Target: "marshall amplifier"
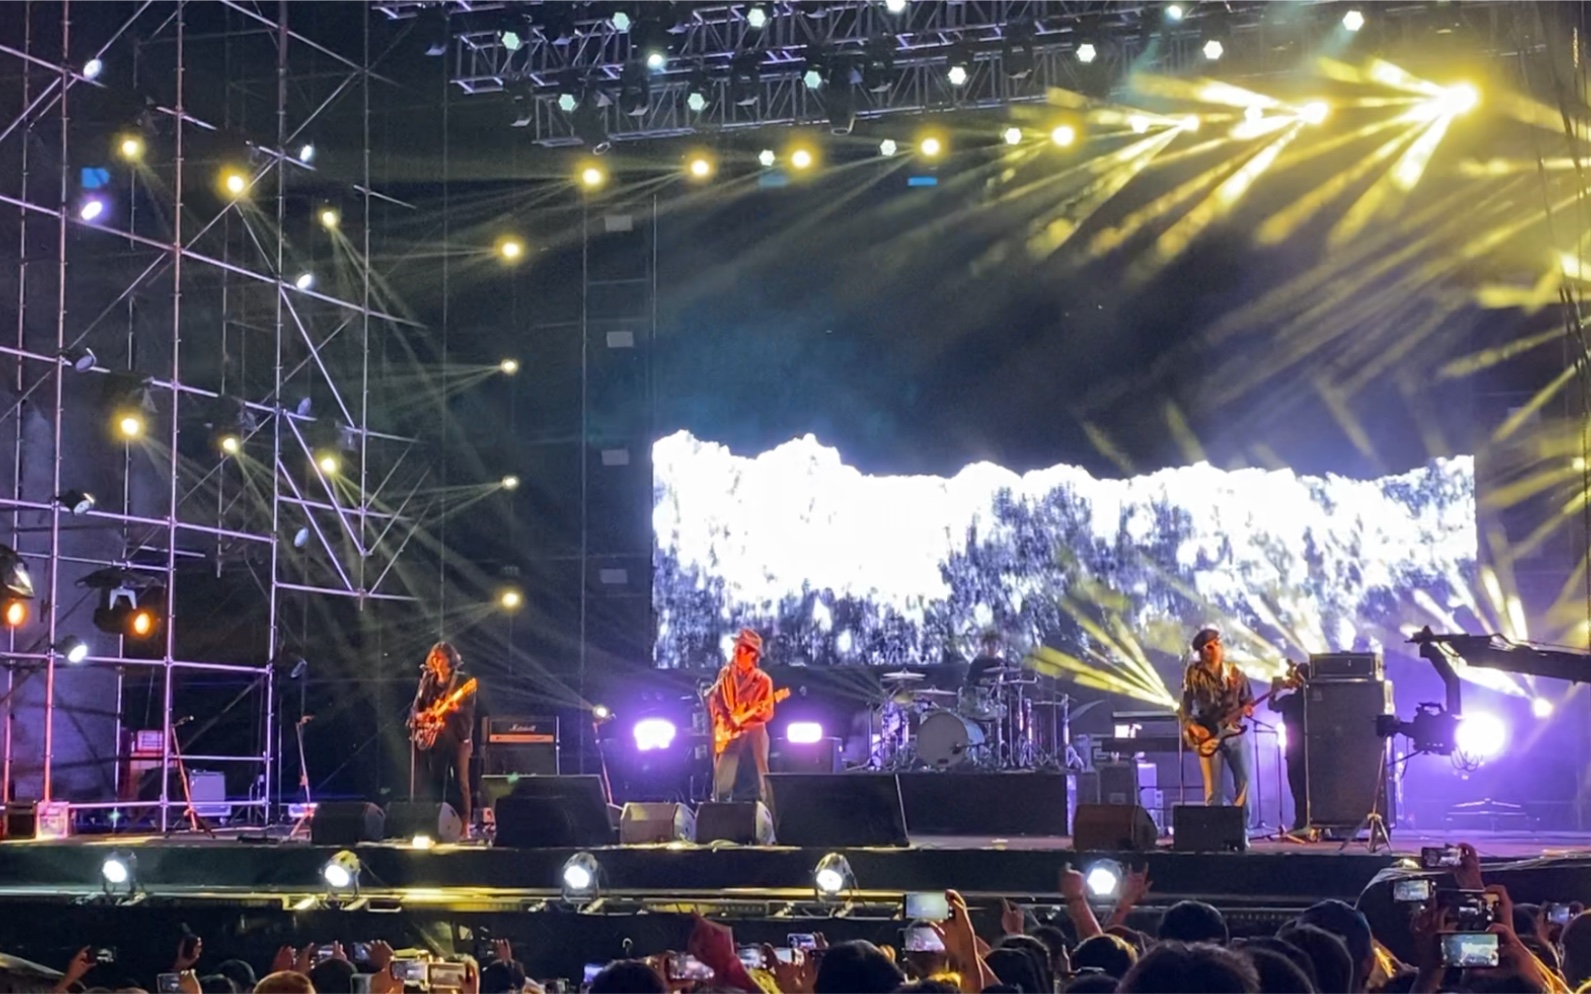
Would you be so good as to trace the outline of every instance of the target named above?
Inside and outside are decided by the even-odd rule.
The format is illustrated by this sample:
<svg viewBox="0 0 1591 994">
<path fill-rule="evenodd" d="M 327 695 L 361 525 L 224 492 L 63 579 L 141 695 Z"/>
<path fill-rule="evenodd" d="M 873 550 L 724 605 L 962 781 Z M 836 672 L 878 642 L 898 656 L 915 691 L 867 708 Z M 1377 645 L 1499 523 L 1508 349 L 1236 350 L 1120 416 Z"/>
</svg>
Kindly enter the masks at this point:
<svg viewBox="0 0 1591 994">
<path fill-rule="evenodd" d="M 1384 680 L 1383 658 L 1377 653 L 1330 653 L 1326 654 L 1311 654 L 1310 659 L 1310 677 L 1311 681 Z"/>
<path fill-rule="evenodd" d="M 482 772 L 487 775 L 517 774 L 555 776 L 559 774 L 559 723 L 557 717 L 532 717 L 492 716 L 484 719 L 482 741 Z"/>
</svg>

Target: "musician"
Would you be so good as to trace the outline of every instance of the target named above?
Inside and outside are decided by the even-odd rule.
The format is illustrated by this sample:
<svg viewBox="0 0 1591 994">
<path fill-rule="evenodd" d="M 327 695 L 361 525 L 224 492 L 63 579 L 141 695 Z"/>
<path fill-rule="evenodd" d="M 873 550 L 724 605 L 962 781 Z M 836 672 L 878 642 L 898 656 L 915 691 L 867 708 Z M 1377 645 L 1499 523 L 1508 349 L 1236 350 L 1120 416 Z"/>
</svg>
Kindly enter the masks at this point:
<svg viewBox="0 0 1591 994">
<path fill-rule="evenodd" d="M 475 694 L 467 693 L 459 699 L 457 707 L 444 718 L 434 741 L 427 746 L 422 735 L 415 734 L 415 747 L 420 750 L 421 775 L 419 796 L 451 802 L 467 829 L 471 825 L 473 784 L 470 778 L 470 761 L 473 749 L 472 732 L 475 722 Z M 411 708 L 410 727 L 414 730 L 417 715 L 458 691 L 469 678 L 463 673 L 461 656 L 449 642 L 439 641 L 431 649 L 425 661 L 417 692 Z"/>
<path fill-rule="evenodd" d="M 734 736 L 714 758 L 714 796 L 716 801 L 728 801 L 732 798 L 742 750 L 749 750 L 756 767 L 758 800 L 767 800 L 766 778 L 769 768 L 769 736 L 766 726 L 774 712 L 774 690 L 771 677 L 758 667 L 762 651 L 762 638 L 756 631 L 748 628 L 740 630 L 735 643 L 732 661 L 722 669 L 716 681 L 707 693 L 707 705 L 716 736 L 725 729 Z"/>
<path fill-rule="evenodd" d="M 970 663 L 965 685 L 968 689 L 993 686 L 1002 670 L 1006 667 L 1007 663 L 1001 654 L 1001 635 L 996 631 L 991 629 L 983 633 L 980 641 L 982 652 Z"/>
<path fill-rule="evenodd" d="M 1288 781 L 1294 809 L 1291 831 L 1298 832 L 1308 828 L 1308 798 L 1304 746 L 1305 742 L 1304 717 L 1305 687 L 1309 678 L 1309 663 L 1302 663 L 1294 667 L 1290 675 L 1273 679 L 1268 707 L 1281 716 L 1281 724 L 1286 728 L 1284 754 Z"/>
<path fill-rule="evenodd" d="M 1193 740 L 1205 739 L 1222 728 L 1234 725 L 1253 712 L 1254 700 L 1248 679 L 1239 668 L 1226 662 L 1220 632 L 1212 628 L 1204 628 L 1194 636 L 1191 645 L 1198 658 L 1185 669 L 1180 717 L 1186 734 Z M 1246 743 L 1241 735 L 1235 735 L 1222 741 L 1213 756 L 1199 756 L 1206 805 L 1215 805 L 1222 799 L 1221 768 L 1226 765 L 1231 771 L 1235 806 L 1246 810 L 1248 779 Z"/>
</svg>

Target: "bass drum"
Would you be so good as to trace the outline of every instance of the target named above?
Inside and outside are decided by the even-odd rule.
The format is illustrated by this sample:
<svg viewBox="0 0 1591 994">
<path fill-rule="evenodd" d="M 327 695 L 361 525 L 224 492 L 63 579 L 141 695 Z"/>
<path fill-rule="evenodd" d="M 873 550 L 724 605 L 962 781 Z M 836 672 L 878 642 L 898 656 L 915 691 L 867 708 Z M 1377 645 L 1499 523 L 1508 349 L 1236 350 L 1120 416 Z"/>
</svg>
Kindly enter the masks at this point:
<svg viewBox="0 0 1591 994">
<path fill-rule="evenodd" d="M 985 740 L 984 730 L 976 724 L 951 711 L 938 711 L 926 717 L 918 728 L 916 738 L 916 751 L 918 759 L 935 769 L 950 769 L 970 761 L 972 751 L 982 747 Z"/>
</svg>

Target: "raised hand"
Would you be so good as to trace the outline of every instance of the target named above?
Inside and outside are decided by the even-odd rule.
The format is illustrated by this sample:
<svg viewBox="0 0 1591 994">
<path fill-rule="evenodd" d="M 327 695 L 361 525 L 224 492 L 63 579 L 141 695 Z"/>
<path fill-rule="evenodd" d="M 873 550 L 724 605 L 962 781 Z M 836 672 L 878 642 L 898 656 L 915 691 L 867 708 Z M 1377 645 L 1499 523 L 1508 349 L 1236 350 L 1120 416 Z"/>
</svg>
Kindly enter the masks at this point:
<svg viewBox="0 0 1591 994">
<path fill-rule="evenodd" d="M 504 939 L 493 939 L 492 944 L 494 958 L 499 962 L 508 962 L 514 960 L 513 950 L 510 940 Z"/>
<path fill-rule="evenodd" d="M 394 956 L 394 952 L 391 946 L 384 941 L 377 940 L 368 943 L 368 960 L 371 968 L 374 973 L 390 972 L 389 968 Z"/>
<path fill-rule="evenodd" d="M 1460 854 L 1460 864 L 1453 872 L 1458 888 L 1468 890 L 1484 890 L 1484 883 L 1478 853 L 1470 843 L 1462 843 L 1458 846 Z"/>
<path fill-rule="evenodd" d="M 274 973 L 294 971 L 296 964 L 297 952 L 292 945 L 282 945 L 277 951 L 271 965 L 270 972 Z"/>
<path fill-rule="evenodd" d="M 792 962 L 787 963 L 779 960 L 773 946 L 763 945 L 762 951 L 766 968 L 773 973 L 777 988 L 783 994 L 811 994 L 815 983 L 818 961 L 816 957 L 808 956 L 804 950 L 792 950 Z"/>
<path fill-rule="evenodd" d="M 1068 863 L 1064 863 L 1060 875 L 1059 890 L 1065 900 L 1070 901 L 1086 899 L 1086 882 L 1082 873 L 1074 868 Z"/>
<path fill-rule="evenodd" d="M 202 938 L 190 935 L 184 937 L 180 942 L 172 966 L 172 972 L 179 973 L 192 969 L 202 954 Z"/>
<path fill-rule="evenodd" d="M 1026 930 L 1026 920 L 1024 911 L 1008 899 L 1002 898 L 1002 907 L 1001 922 L 1003 934 L 1008 935 L 1024 935 Z"/>
<path fill-rule="evenodd" d="M 61 978 L 54 990 L 58 992 L 62 992 L 67 990 L 81 979 L 96 963 L 92 947 L 84 947 L 76 953 L 65 967 Z"/>
</svg>

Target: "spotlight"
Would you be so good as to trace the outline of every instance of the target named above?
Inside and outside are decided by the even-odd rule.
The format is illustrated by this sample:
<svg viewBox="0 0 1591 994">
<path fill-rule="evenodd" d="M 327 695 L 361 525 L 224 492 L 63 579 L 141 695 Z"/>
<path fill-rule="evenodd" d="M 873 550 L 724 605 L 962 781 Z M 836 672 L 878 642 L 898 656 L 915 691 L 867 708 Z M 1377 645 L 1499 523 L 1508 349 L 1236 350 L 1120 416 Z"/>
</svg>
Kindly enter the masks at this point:
<svg viewBox="0 0 1591 994">
<path fill-rule="evenodd" d="M 1177 3 L 1171 3 L 1165 7 L 1164 12 L 1167 19 L 1174 22 L 1181 21 L 1185 12 L 1183 6 Z"/>
<path fill-rule="evenodd" d="M 503 489 L 510 490 L 516 490 L 520 484 L 519 476 L 510 474 L 502 477 L 500 481 L 500 485 Z"/>
<path fill-rule="evenodd" d="M 667 57 L 665 53 L 658 51 L 651 51 L 646 56 L 645 60 L 647 68 L 653 71 L 661 71 L 667 66 Z"/>
<path fill-rule="evenodd" d="M 242 448 L 242 438 L 235 433 L 225 433 L 219 437 L 217 444 L 223 453 L 230 456 L 234 456 L 240 453 Z"/>
<path fill-rule="evenodd" d="M 435 847 L 435 841 L 429 834 L 415 834 L 411 839 L 410 844 L 410 849 L 421 850 L 429 850 Z"/>
<path fill-rule="evenodd" d="M 809 168 L 813 165 L 814 159 L 812 152 L 804 148 L 798 148 L 791 153 L 790 158 L 791 165 L 797 169 L 805 169 Z"/>
<path fill-rule="evenodd" d="M 635 725 L 632 732 L 637 750 L 643 752 L 668 749 L 673 743 L 677 734 L 677 729 L 674 723 L 665 718 L 657 717 L 650 717 L 639 720 Z"/>
<path fill-rule="evenodd" d="M 1133 133 L 1138 134 L 1142 134 L 1146 133 L 1150 125 L 1148 118 L 1143 115 L 1135 114 L 1128 117 L 1127 122 Z"/>
<path fill-rule="evenodd" d="M 309 272 L 305 272 L 298 275 L 293 283 L 300 291 L 307 291 L 313 288 L 315 284 L 315 277 L 313 273 Z"/>
<path fill-rule="evenodd" d="M 1535 697 L 1531 703 L 1531 709 L 1533 716 L 1539 719 L 1544 719 L 1551 716 L 1554 710 L 1554 706 L 1551 700 L 1543 697 Z"/>
<path fill-rule="evenodd" d="M 1052 143 L 1061 147 L 1068 147 L 1074 144 L 1076 140 L 1076 129 L 1069 125 L 1060 125 L 1052 130 L 1050 136 Z"/>
<path fill-rule="evenodd" d="M 613 712 L 606 705 L 598 704 L 592 707 L 591 711 L 593 719 L 598 722 L 605 721 L 613 717 Z"/>
<path fill-rule="evenodd" d="M 906 9 L 908 0 L 884 0 L 884 5 L 887 10 L 892 13 L 901 13 Z"/>
<path fill-rule="evenodd" d="M 322 473 L 330 475 L 338 473 L 341 465 L 339 456 L 333 453 L 327 452 L 321 454 L 316 457 L 316 464 Z"/>
<path fill-rule="evenodd" d="M 924 138 L 919 142 L 918 149 L 920 153 L 926 157 L 932 158 L 940 155 L 943 151 L 943 142 L 937 137 L 933 136 L 929 136 Z"/>
<path fill-rule="evenodd" d="M 144 140 L 138 135 L 126 135 L 120 138 L 117 147 L 118 154 L 124 161 L 135 162 L 141 160 L 145 150 Z"/>
<path fill-rule="evenodd" d="M 755 30 L 760 30 L 766 25 L 768 18 L 767 12 L 761 7 L 753 6 L 746 13 L 746 19 L 749 27 Z"/>
<path fill-rule="evenodd" d="M 822 858 L 815 867 L 813 875 L 814 887 L 819 900 L 827 902 L 835 900 L 845 891 L 855 887 L 855 877 L 847 860 L 841 853 L 829 853 Z"/>
<path fill-rule="evenodd" d="M 74 665 L 83 662 L 87 657 L 89 650 L 87 643 L 77 636 L 68 635 L 56 643 L 53 649 L 69 663 Z"/>
<path fill-rule="evenodd" d="M 886 157 L 894 156 L 898 151 L 898 145 L 896 141 L 892 139 L 886 138 L 879 143 L 879 154 Z"/>
<path fill-rule="evenodd" d="M 1124 875 L 1120 864 L 1113 860 L 1102 860 L 1090 865 L 1083 873 L 1088 896 L 1090 900 L 1101 902 L 1111 902 L 1119 897 L 1121 883 Z"/>
<path fill-rule="evenodd" d="M 1299 115 L 1302 120 L 1309 124 L 1318 125 L 1324 122 L 1329 114 L 1329 105 L 1323 101 L 1310 101 L 1301 107 Z"/>
<path fill-rule="evenodd" d="M 137 638 L 144 638 L 153 634 L 158 626 L 158 616 L 149 608 L 139 608 L 130 615 L 128 621 L 128 634 Z"/>
<path fill-rule="evenodd" d="M 339 226 L 340 220 L 340 214 L 335 208 L 329 207 L 324 207 L 319 211 L 318 219 L 323 228 L 330 230 L 334 230 Z"/>
<path fill-rule="evenodd" d="M 823 738 L 823 729 L 820 723 L 814 722 L 792 722 L 787 726 L 786 733 L 787 741 L 794 744 L 812 744 L 820 742 Z"/>
<path fill-rule="evenodd" d="M 500 591 L 497 596 L 497 603 L 503 609 L 510 612 L 515 611 L 523 605 L 523 593 L 516 588 L 509 587 Z"/>
<path fill-rule="evenodd" d="M 776 163 L 776 155 L 774 151 L 770 149 L 762 149 L 758 155 L 758 161 L 761 166 L 765 168 L 770 168 Z"/>
<path fill-rule="evenodd" d="M 1466 83 L 1460 83 L 1446 88 L 1436 102 L 1439 110 L 1445 114 L 1460 114 L 1465 113 L 1477 106 L 1479 101 L 1479 94 L 1475 87 Z"/>
<path fill-rule="evenodd" d="M 705 179 L 711 176 L 713 172 L 713 163 L 707 157 L 698 155 L 690 159 L 687 168 L 690 176 L 697 179 Z"/>
<path fill-rule="evenodd" d="M 102 885 L 106 893 L 110 893 L 113 888 L 125 887 L 130 894 L 136 889 L 136 859 L 133 853 L 113 853 L 103 860 L 101 866 Z"/>
<path fill-rule="evenodd" d="M 524 243 L 518 238 L 511 236 L 506 236 L 497 243 L 497 252 L 501 259 L 508 262 L 516 262 L 523 257 L 525 249 Z"/>
<path fill-rule="evenodd" d="M 1217 39 L 1210 39 L 1203 46 L 1202 51 L 1207 60 L 1214 61 L 1219 60 L 1224 53 L 1224 45 Z"/>
<path fill-rule="evenodd" d="M 596 897 L 599 889 L 600 867 L 595 856 L 588 852 L 579 852 L 572 856 L 564 863 L 560 873 L 560 882 L 562 894 L 565 901 L 574 904 L 588 903 Z"/>
<path fill-rule="evenodd" d="M 813 90 L 819 89 L 823 84 L 823 77 L 820 71 L 815 68 L 809 68 L 803 73 L 802 80 L 806 88 Z"/>
<path fill-rule="evenodd" d="M 131 440 L 142 436 L 146 426 L 143 417 L 135 413 L 123 413 L 117 423 L 119 432 L 123 438 Z"/>
<path fill-rule="evenodd" d="M 966 66 L 960 64 L 956 64 L 949 67 L 947 71 L 947 79 L 952 86 L 962 86 L 966 84 L 968 77 L 968 70 Z"/>
<path fill-rule="evenodd" d="M 1357 9 L 1350 9 L 1343 15 L 1341 23 L 1346 30 L 1350 32 L 1357 32 L 1364 26 L 1365 18 L 1362 12 Z"/>
<path fill-rule="evenodd" d="M 620 32 L 627 32 L 630 28 L 632 24 L 632 19 L 627 13 L 621 10 L 616 12 L 611 16 L 610 21 L 614 29 Z"/>
<path fill-rule="evenodd" d="M 1507 729 L 1503 722 L 1495 716 L 1484 712 L 1473 712 L 1462 715 L 1458 723 L 1454 740 L 1455 750 L 1471 762 L 1482 762 L 1500 755 L 1506 743 Z"/>
<path fill-rule="evenodd" d="M 91 58 L 84 65 L 82 69 L 82 76 L 87 80 L 91 81 L 97 78 L 101 73 L 104 67 L 102 60 L 98 58 Z"/>
<path fill-rule="evenodd" d="M 307 164 L 312 162 L 316 153 L 316 147 L 311 143 L 306 143 L 299 148 L 297 155 L 298 160 L 302 163 Z"/>
<path fill-rule="evenodd" d="M 102 217 L 106 209 L 104 198 L 91 196 L 85 199 L 78 207 L 77 214 L 80 220 L 86 222 L 92 222 Z"/>
<path fill-rule="evenodd" d="M 687 107 L 692 113 L 702 113 L 706 109 L 708 102 L 708 96 L 703 92 L 694 90 L 688 94 L 686 101 Z"/>
<path fill-rule="evenodd" d="M 1081 62 L 1085 64 L 1089 64 L 1095 61 L 1098 53 L 1096 47 L 1091 43 L 1085 42 L 1078 46 L 1075 52 L 1076 58 Z"/>
<path fill-rule="evenodd" d="M 515 30 L 510 29 L 500 32 L 500 40 L 504 48 L 510 52 L 516 52 L 523 46 L 524 38 Z"/>
<path fill-rule="evenodd" d="M 93 369 L 97 363 L 97 357 L 90 348 L 74 347 L 63 350 L 59 355 L 62 362 L 71 366 L 76 372 L 87 372 Z"/>
<path fill-rule="evenodd" d="M 514 375 L 520 370 L 520 362 L 514 358 L 510 357 L 502 359 L 498 365 L 498 370 L 505 375 Z"/>
<path fill-rule="evenodd" d="M 560 94 L 557 98 L 557 105 L 562 112 L 569 113 L 573 113 L 578 106 L 578 98 L 572 93 L 565 92 Z"/>
<path fill-rule="evenodd" d="M 54 502 L 74 515 L 82 515 L 93 509 L 96 503 L 94 496 L 84 491 L 73 489 L 54 496 Z"/>
<path fill-rule="evenodd" d="M 322 866 L 320 873 L 327 886 L 333 890 L 357 890 L 362 867 L 361 863 L 356 854 L 348 850 L 341 850 L 332 859 Z"/>
<path fill-rule="evenodd" d="M 26 565 L 18 553 L 8 546 L 0 545 L 0 586 L 6 592 L 19 597 L 30 598 L 34 596 L 34 587 Z"/>
<path fill-rule="evenodd" d="M 248 178 L 242 173 L 236 170 L 230 169 L 223 172 L 221 180 L 222 186 L 226 193 L 234 198 L 240 197 L 248 190 Z"/>
<path fill-rule="evenodd" d="M 1181 119 L 1178 126 L 1182 130 L 1186 132 L 1198 132 L 1200 125 L 1200 119 L 1195 115 L 1190 114 Z"/>
<path fill-rule="evenodd" d="M 1263 119 L 1264 115 L 1264 109 L 1257 105 L 1249 105 L 1244 112 L 1244 120 L 1251 122 L 1257 122 Z"/>
<path fill-rule="evenodd" d="M 584 168 L 580 175 L 581 182 L 587 189 L 594 189 L 601 186 L 606 181 L 606 172 L 601 168 L 593 164 Z"/>
<path fill-rule="evenodd" d="M 26 601 L 13 597 L 6 597 L 0 604 L 0 620 L 5 627 L 15 629 L 24 624 L 28 618 L 28 609 Z"/>
<path fill-rule="evenodd" d="M 1005 129 L 1002 136 L 1005 143 L 1009 145 L 1016 145 L 1020 143 L 1022 139 L 1022 130 L 1018 127 L 1012 126 Z"/>
</svg>

